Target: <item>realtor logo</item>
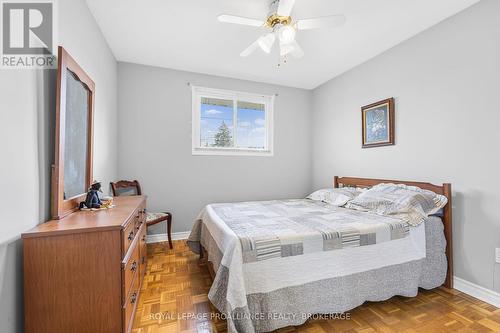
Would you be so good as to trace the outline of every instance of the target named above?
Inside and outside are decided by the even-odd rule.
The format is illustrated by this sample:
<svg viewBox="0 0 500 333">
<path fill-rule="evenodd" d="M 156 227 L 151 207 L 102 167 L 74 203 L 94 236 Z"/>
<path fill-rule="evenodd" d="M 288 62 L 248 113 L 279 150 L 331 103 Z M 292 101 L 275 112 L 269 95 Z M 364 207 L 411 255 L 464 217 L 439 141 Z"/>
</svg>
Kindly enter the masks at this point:
<svg viewBox="0 0 500 333">
<path fill-rule="evenodd" d="M 2 1 L 2 68 L 54 68 L 55 58 L 52 54 L 53 47 L 54 25 L 54 11 L 52 2 L 34 2 Z"/>
</svg>

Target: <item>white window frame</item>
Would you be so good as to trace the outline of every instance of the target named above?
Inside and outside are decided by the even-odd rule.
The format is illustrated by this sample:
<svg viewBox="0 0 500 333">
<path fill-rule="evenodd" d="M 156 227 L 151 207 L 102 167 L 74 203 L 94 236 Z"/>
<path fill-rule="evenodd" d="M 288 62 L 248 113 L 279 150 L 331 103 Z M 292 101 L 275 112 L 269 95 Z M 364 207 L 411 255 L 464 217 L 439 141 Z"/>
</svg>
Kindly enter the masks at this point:
<svg viewBox="0 0 500 333">
<path fill-rule="evenodd" d="M 267 95 L 243 92 L 202 87 L 191 85 L 192 89 L 192 155 L 217 155 L 250 156 L 273 156 L 273 125 L 274 103 L 275 95 Z M 265 149 L 259 149 L 240 148 L 228 147 L 202 147 L 200 138 L 201 132 L 200 128 L 201 116 L 201 99 L 205 97 L 210 98 L 233 100 L 233 140 L 237 143 L 237 100 L 248 102 L 264 104 L 265 108 L 265 124 L 266 134 Z"/>
</svg>

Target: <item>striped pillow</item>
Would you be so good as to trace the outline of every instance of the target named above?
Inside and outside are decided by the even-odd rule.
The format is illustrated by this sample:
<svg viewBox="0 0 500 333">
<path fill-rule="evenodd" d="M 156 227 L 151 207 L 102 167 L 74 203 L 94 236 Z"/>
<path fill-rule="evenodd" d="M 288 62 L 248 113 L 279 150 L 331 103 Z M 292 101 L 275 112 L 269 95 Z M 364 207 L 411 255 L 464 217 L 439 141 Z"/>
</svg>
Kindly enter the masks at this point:
<svg viewBox="0 0 500 333">
<path fill-rule="evenodd" d="M 421 189 L 417 187 L 400 184 L 379 184 L 364 192 L 353 200 L 346 204 L 346 208 L 372 212 L 383 215 L 399 215 L 406 218 L 410 225 L 416 226 L 423 222 L 429 215 L 435 214 L 447 204 L 447 197 L 439 195 L 431 191 Z"/>
</svg>

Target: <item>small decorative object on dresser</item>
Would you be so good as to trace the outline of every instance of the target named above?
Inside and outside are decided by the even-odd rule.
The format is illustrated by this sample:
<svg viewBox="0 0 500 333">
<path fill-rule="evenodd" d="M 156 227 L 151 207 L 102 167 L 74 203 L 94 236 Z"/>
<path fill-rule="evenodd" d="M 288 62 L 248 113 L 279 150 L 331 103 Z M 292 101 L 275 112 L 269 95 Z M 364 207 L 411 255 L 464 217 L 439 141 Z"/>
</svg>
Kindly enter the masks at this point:
<svg viewBox="0 0 500 333">
<path fill-rule="evenodd" d="M 124 180 L 117 181 L 119 182 L 110 183 L 112 190 L 114 196 L 123 196 L 138 195 L 142 195 L 141 186 L 137 180 L 130 181 Z M 173 249 L 172 239 L 171 235 L 172 219 L 172 214 L 169 212 L 162 212 L 158 213 L 146 212 L 146 226 L 151 226 L 164 221 L 166 222 L 166 230 L 170 249 Z"/>
<path fill-rule="evenodd" d="M 395 140 L 394 103 L 394 98 L 390 98 L 362 107 L 362 148 L 377 147 L 382 146 L 393 145 L 395 144 Z"/>
<path fill-rule="evenodd" d="M 113 197 L 109 196 L 106 196 L 101 199 L 102 203 L 101 207 L 105 209 L 107 209 L 115 207 L 115 205 L 113 203 Z"/>
<path fill-rule="evenodd" d="M 101 208 L 102 204 L 101 200 L 100 200 L 98 192 L 102 192 L 101 187 L 101 183 L 96 181 L 94 181 L 91 185 L 87 193 L 85 201 L 80 202 L 79 207 L 81 209 L 85 208 L 92 209 L 96 209 Z"/>
</svg>

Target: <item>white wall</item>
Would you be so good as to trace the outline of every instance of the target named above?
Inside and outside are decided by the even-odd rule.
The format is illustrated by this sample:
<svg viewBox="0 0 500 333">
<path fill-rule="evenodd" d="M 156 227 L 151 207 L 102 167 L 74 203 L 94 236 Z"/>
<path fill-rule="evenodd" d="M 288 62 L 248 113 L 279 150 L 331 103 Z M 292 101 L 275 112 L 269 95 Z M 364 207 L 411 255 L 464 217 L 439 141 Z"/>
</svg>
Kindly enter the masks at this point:
<svg viewBox="0 0 500 333">
<path fill-rule="evenodd" d="M 0 200 L 2 209 L 0 243 L 0 314 L 1 332 L 23 332 L 22 256 L 22 243 L 19 235 L 24 231 L 49 218 L 50 192 L 50 166 L 53 160 L 55 97 L 55 71 L 17 70 L 0 70 L 0 123 L 2 127 L 0 138 L 2 143 L 0 168 L 1 182 Z M 117 144 L 117 64 L 84 0 L 58 0 L 59 14 L 59 25 L 58 34 L 59 44 L 64 46 L 96 83 L 96 90 L 94 136 L 95 147 L 94 164 L 94 177 L 106 183 L 116 178 Z"/>
<path fill-rule="evenodd" d="M 311 91 L 212 76 L 119 62 L 119 121 L 118 168 L 120 178 L 139 180 L 148 199 L 148 208 L 153 211 L 170 210 L 173 214 L 173 231 L 189 231 L 195 218 L 204 205 L 217 202 L 304 197 L 310 189 L 311 163 L 310 145 Z M 267 94 L 279 93 L 275 101 L 274 118 L 274 157 L 196 156 L 191 155 L 191 89 L 188 82 L 201 86 Z M 165 225 L 157 225 L 148 232 L 155 233 L 165 232 Z"/>
<path fill-rule="evenodd" d="M 330 185 L 334 175 L 429 181 L 437 183 L 451 182 L 454 190 L 453 218 L 455 275 L 490 289 L 500 290 L 500 270 L 494 262 L 494 247 L 500 247 L 500 214 L 498 209 L 500 200 L 498 171 L 500 167 L 499 143 L 500 106 L 499 102 L 500 84 L 500 0 L 483 0 L 482 2 L 409 40 L 372 60 L 317 88 L 313 95 L 313 186 L 317 188 Z M 392 96 L 396 97 L 396 146 L 361 149 L 361 122 L 360 107 Z"/>
<path fill-rule="evenodd" d="M 0 314 L 1 332 L 22 332 L 23 320 L 22 281 L 22 244 L 19 238 L 21 232 L 38 223 L 39 196 L 37 138 L 36 73 L 32 71 L 0 70 L 0 123 L 2 127 L 0 134 L 0 141 L 2 141 L 0 170 L 1 180 L 0 202 L 2 211 L 0 225 L 2 229 L 0 233 Z"/>
</svg>

